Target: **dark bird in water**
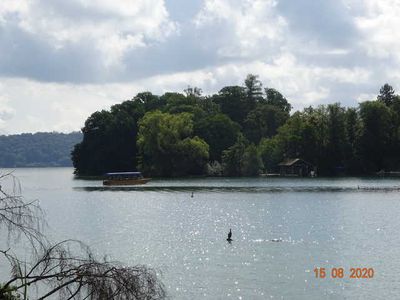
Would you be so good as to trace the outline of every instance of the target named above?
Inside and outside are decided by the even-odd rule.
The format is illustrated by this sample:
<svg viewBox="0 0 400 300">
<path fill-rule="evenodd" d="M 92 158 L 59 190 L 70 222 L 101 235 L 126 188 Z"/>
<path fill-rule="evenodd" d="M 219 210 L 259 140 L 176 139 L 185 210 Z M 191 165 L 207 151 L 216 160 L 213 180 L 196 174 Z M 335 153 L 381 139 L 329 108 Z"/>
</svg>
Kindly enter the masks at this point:
<svg viewBox="0 0 400 300">
<path fill-rule="evenodd" d="M 275 239 L 277 238 L 273 239 L 270 241 L 275 242 L 282 242 L 282 239 L 278 238 L 280 239 Z"/>
<path fill-rule="evenodd" d="M 232 232 L 230 228 L 230 232 L 229 230 L 227 241 L 230 241 L 228 242 L 232 241 L 232 237 L 231 239 L 232 235 Z"/>
</svg>

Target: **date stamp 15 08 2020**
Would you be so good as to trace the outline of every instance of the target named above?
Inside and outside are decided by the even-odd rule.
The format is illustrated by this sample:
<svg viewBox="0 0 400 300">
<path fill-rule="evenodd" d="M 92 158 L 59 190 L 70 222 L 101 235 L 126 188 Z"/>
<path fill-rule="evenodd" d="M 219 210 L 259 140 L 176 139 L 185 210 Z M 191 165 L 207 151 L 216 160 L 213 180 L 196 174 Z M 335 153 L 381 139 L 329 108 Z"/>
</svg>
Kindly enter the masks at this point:
<svg viewBox="0 0 400 300">
<path fill-rule="evenodd" d="M 346 269 L 341 267 L 333 268 L 317 267 L 314 270 L 315 278 L 323 279 L 328 278 L 337 278 L 342 279 L 340 278 L 362 279 L 371 279 L 375 276 L 375 272 L 373 268 L 364 268 L 358 267 L 350 268 Z"/>
</svg>

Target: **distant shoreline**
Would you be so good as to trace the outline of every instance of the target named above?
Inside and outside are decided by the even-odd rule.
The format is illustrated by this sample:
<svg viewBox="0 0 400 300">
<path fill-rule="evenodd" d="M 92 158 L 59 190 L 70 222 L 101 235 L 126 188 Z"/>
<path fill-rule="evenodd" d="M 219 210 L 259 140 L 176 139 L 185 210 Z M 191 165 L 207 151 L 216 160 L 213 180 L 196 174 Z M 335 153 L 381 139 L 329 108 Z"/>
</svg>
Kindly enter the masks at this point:
<svg viewBox="0 0 400 300">
<path fill-rule="evenodd" d="M 321 179 L 360 178 L 383 178 L 400 179 L 400 175 L 395 172 L 395 174 L 382 175 L 374 174 L 341 175 L 335 175 L 329 176 L 327 175 L 314 177 L 304 176 L 305 177 L 297 176 L 271 176 L 271 177 L 259 175 L 257 176 L 215 176 L 199 175 L 171 177 L 163 177 L 149 176 L 153 179 L 159 180 L 168 179 L 199 179 L 212 178 L 219 179 L 223 178 L 228 179 L 253 178 L 254 179 L 258 178 L 262 178 L 266 180 L 274 179 L 294 179 L 292 180 L 301 179 Z M 60 168 L 71 169 L 71 175 L 74 175 L 74 179 L 81 180 L 103 180 L 103 175 L 77 175 L 73 174 L 74 167 L 72 165 L 68 166 L 61 166 L 28 166 L 6 167 L 0 166 L 0 172 L 5 169 L 11 170 L 24 169 L 51 169 Z"/>
</svg>

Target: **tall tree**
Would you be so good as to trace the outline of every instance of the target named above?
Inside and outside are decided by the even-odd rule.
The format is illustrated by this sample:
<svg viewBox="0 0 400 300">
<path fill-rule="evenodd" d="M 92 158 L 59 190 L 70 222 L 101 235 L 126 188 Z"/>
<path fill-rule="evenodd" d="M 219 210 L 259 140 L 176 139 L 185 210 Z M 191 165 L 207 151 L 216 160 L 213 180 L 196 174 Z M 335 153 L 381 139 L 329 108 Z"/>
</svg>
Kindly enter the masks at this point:
<svg viewBox="0 0 400 300">
<path fill-rule="evenodd" d="M 395 97 L 395 92 L 392 86 L 387 83 L 381 87 L 378 97 L 377 98 L 377 99 L 382 102 L 386 105 L 389 106 L 392 104 Z"/>
<path fill-rule="evenodd" d="M 359 116 L 355 108 L 347 108 L 345 115 L 345 126 L 347 145 L 346 143 L 345 155 L 347 172 L 350 174 L 357 174 L 361 172 L 361 164 L 359 154 L 359 149 L 358 145 L 360 140 L 361 124 Z"/>
<path fill-rule="evenodd" d="M 265 99 L 265 103 L 271 105 L 278 107 L 279 109 L 288 114 L 289 114 L 292 108 L 291 104 L 288 101 L 280 92 L 275 89 L 271 88 L 266 88 L 265 91 L 266 98 Z"/>
<path fill-rule="evenodd" d="M 385 164 L 385 159 L 388 155 L 388 151 L 391 137 L 393 133 L 393 129 L 390 109 L 383 103 L 379 101 L 367 101 L 360 104 L 360 114 L 362 121 L 362 128 L 360 140 L 360 151 L 363 157 L 363 165 L 365 171 L 374 172 L 387 168 L 391 167 Z"/>
<path fill-rule="evenodd" d="M 83 135 L 83 139 L 81 143 L 77 144 L 72 152 L 72 158 L 75 169 L 75 173 L 79 175 L 101 175 L 107 172 L 118 171 L 129 171 L 136 170 L 137 166 L 137 151 L 136 147 L 137 127 L 137 122 L 144 114 L 144 102 L 136 101 L 128 101 L 112 106 L 110 111 L 102 111 L 93 113 L 86 121 L 85 125 L 82 129 Z"/>
<path fill-rule="evenodd" d="M 200 88 L 196 87 L 194 87 L 188 86 L 184 91 L 187 97 L 193 96 L 196 97 L 201 97 L 202 93 L 202 90 Z"/>
<path fill-rule="evenodd" d="M 338 103 L 327 105 L 328 133 L 328 137 L 326 153 L 327 166 L 328 170 L 331 174 L 341 173 L 344 172 L 345 164 L 345 151 L 347 144 L 346 134 L 345 113 L 345 109 Z"/>
<path fill-rule="evenodd" d="M 247 114 L 250 110 L 246 104 L 246 93 L 244 88 L 239 86 L 228 86 L 221 89 L 218 94 L 213 96 L 215 103 L 220 105 L 221 112 L 229 116 L 233 121 L 238 123 L 242 125 Z"/>
<path fill-rule="evenodd" d="M 258 79 L 259 75 L 248 74 L 245 80 L 245 89 L 247 96 L 248 105 L 251 107 L 254 107 L 256 103 L 257 102 L 262 100 L 262 84 L 260 80 Z"/>
</svg>

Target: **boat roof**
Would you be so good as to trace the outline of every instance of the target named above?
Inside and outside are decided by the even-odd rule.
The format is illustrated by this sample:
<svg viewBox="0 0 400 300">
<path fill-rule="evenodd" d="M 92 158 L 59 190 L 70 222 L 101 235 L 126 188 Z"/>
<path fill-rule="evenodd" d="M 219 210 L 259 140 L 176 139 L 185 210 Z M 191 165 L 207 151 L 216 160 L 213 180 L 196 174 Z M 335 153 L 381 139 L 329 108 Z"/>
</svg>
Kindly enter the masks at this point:
<svg viewBox="0 0 400 300">
<path fill-rule="evenodd" d="M 290 158 L 278 164 L 278 166 L 291 166 L 297 163 L 298 162 L 302 162 L 304 163 L 312 166 L 312 164 L 302 159 L 298 158 Z"/>
<path fill-rule="evenodd" d="M 109 173 L 104 174 L 108 176 L 121 175 L 141 175 L 141 172 L 112 172 L 110 173 Z"/>
</svg>

